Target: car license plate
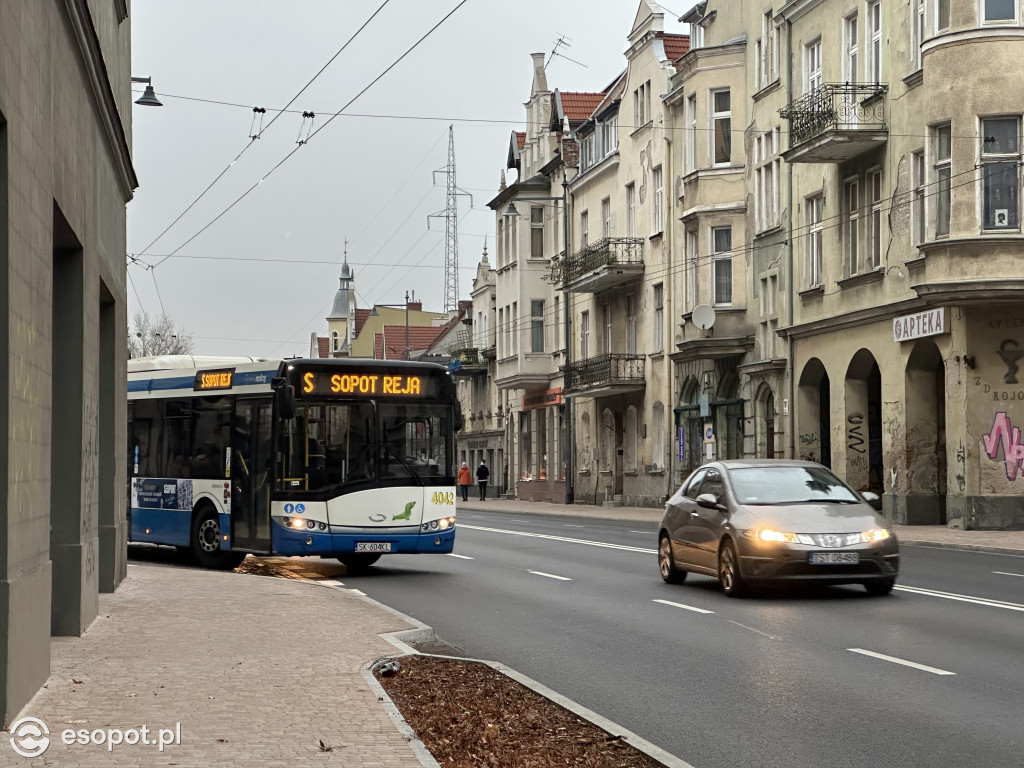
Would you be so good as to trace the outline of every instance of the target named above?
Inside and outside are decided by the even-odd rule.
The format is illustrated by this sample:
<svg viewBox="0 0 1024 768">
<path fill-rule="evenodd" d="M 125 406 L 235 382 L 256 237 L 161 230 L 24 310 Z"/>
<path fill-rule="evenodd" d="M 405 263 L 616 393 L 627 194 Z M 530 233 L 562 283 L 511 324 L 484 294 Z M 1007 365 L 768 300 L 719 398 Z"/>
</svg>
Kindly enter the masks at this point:
<svg viewBox="0 0 1024 768">
<path fill-rule="evenodd" d="M 355 552 L 366 552 L 391 553 L 391 542 L 357 542 L 355 546 Z"/>
<path fill-rule="evenodd" d="M 852 564 L 859 564 L 859 554 L 856 552 L 813 552 L 809 554 L 809 563 L 813 565 Z"/>
</svg>

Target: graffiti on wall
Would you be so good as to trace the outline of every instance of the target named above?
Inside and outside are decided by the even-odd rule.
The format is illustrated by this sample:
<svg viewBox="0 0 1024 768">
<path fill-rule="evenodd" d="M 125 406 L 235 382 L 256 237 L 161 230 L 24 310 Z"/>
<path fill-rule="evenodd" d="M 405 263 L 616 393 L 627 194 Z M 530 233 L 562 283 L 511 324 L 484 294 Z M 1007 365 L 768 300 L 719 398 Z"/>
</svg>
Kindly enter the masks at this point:
<svg viewBox="0 0 1024 768">
<path fill-rule="evenodd" d="M 1009 481 L 1015 481 L 1024 460 L 1024 446 L 1021 442 L 1021 428 L 1013 426 L 1006 412 L 996 412 L 990 432 L 982 436 L 986 453 L 990 459 L 996 460 L 1001 448 L 1006 471 L 1006 476 Z"/>
<path fill-rule="evenodd" d="M 857 413 L 853 413 L 848 416 L 847 445 L 847 449 L 861 454 L 865 453 L 863 431 L 863 423 L 864 419 L 863 414 Z"/>
</svg>

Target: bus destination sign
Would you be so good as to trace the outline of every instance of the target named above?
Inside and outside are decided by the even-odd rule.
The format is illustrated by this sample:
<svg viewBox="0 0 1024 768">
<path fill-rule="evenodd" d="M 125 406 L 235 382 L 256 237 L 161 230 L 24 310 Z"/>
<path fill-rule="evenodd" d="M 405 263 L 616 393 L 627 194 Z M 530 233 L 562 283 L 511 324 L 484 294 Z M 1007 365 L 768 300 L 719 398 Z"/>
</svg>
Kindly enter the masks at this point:
<svg viewBox="0 0 1024 768">
<path fill-rule="evenodd" d="M 200 391 L 223 390 L 231 389 L 233 385 L 234 368 L 202 371 L 196 373 L 193 388 L 194 391 Z"/>
<path fill-rule="evenodd" d="M 332 373 L 328 371 L 307 371 L 302 373 L 298 393 L 307 396 L 341 396 L 362 397 L 385 396 L 412 397 L 431 396 L 435 395 L 435 382 L 432 378 L 419 375 L 400 375 L 345 373 Z"/>
</svg>

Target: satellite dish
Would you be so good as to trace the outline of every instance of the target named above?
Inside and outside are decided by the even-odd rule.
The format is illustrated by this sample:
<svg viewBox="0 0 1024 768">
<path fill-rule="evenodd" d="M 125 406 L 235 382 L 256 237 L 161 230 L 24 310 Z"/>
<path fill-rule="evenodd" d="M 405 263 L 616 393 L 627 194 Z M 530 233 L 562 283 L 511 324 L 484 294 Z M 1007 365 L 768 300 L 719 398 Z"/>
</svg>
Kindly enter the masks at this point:
<svg viewBox="0 0 1024 768">
<path fill-rule="evenodd" d="M 709 329 L 714 325 L 715 319 L 715 311 L 710 305 L 704 304 L 700 304 L 694 308 L 691 317 L 691 321 L 703 330 Z"/>
</svg>

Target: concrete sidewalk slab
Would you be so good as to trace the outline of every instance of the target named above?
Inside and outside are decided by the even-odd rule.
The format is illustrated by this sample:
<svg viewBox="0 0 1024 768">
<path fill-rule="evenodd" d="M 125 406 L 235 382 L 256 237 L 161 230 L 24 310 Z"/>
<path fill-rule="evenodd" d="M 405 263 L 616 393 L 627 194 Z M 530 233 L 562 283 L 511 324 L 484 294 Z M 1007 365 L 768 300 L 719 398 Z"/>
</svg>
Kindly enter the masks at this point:
<svg viewBox="0 0 1024 768">
<path fill-rule="evenodd" d="M 116 593 L 101 596 L 100 615 L 82 638 L 54 638 L 50 681 L 20 714 L 41 719 L 49 728 L 51 744 L 41 756 L 30 760 L 15 754 L 6 735 L 0 743 L 0 764 L 35 766 L 187 765 L 250 766 L 343 766 L 347 768 L 420 768 L 421 764 L 362 677 L 360 668 L 379 657 L 394 655 L 395 648 L 378 635 L 410 628 L 405 621 L 348 593 L 303 581 L 153 565 L 130 565 L 129 576 Z M 180 722 L 181 743 L 167 745 L 161 753 L 155 745 L 62 744 L 62 730 L 148 729 L 151 741 L 162 728 L 175 729 Z"/>
</svg>

